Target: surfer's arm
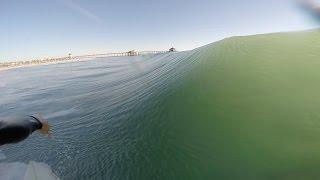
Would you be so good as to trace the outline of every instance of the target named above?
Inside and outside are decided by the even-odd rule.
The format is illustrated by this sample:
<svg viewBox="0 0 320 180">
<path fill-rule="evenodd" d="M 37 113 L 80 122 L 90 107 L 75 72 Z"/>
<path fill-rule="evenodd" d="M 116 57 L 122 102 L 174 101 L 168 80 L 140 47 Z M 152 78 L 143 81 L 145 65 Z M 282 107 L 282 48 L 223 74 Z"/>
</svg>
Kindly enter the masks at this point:
<svg viewBox="0 0 320 180">
<path fill-rule="evenodd" d="M 11 143 L 16 143 L 21 141 L 25 139 L 36 130 L 40 130 L 44 128 L 44 123 L 42 123 L 40 119 L 34 116 L 26 116 L 28 117 L 16 118 L 0 120 L 0 145 Z M 46 132 L 50 131 L 48 127 Z"/>
</svg>

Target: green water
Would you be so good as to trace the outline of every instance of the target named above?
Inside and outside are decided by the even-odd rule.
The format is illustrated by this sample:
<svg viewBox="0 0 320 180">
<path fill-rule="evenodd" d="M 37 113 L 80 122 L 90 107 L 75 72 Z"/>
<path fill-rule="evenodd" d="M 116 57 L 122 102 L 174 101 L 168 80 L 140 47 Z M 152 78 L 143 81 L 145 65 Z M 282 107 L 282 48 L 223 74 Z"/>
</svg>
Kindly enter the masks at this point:
<svg viewBox="0 0 320 180">
<path fill-rule="evenodd" d="M 202 47 L 192 51 L 144 57 L 126 57 L 75 63 L 8 71 L 0 74 L 3 84 L 0 88 L 3 97 L 0 103 L 0 116 L 9 116 L 18 112 L 22 114 L 42 112 L 53 126 L 53 138 L 49 140 L 35 134 L 23 143 L 9 146 L 4 149 L 8 162 L 35 160 L 49 164 L 57 175 L 63 179 L 157 179 L 162 180 L 239 179 L 248 180 L 281 179 L 296 180 L 319 179 L 320 153 L 320 31 L 284 33 L 231 38 Z"/>
<path fill-rule="evenodd" d="M 320 32 L 314 32 L 294 33 L 263 35 L 231 38 L 208 46 L 201 49 L 202 53 L 201 64 L 190 74 L 182 87 L 167 99 L 164 105 L 168 120 L 173 123 L 170 127 L 173 137 L 177 138 L 174 144 L 182 148 L 186 147 L 190 152 L 182 153 L 178 150 L 172 157 L 172 165 L 176 162 L 174 157 L 188 159 L 188 161 L 178 165 L 184 169 L 180 175 L 187 179 L 318 179 L 320 174 L 318 168 L 320 164 L 320 94 Z"/>
</svg>

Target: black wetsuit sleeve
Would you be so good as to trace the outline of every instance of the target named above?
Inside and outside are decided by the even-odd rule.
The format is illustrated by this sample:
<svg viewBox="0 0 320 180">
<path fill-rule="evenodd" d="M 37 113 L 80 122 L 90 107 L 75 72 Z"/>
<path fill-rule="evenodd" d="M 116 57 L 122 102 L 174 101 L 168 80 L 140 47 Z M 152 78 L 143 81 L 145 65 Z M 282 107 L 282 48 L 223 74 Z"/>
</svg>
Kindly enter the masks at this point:
<svg viewBox="0 0 320 180">
<path fill-rule="evenodd" d="M 0 120 L 0 145 L 11 143 L 16 143 L 21 141 L 25 139 L 31 134 L 35 131 L 42 128 L 42 123 L 36 118 L 32 116 L 27 117 L 10 119 Z"/>
</svg>

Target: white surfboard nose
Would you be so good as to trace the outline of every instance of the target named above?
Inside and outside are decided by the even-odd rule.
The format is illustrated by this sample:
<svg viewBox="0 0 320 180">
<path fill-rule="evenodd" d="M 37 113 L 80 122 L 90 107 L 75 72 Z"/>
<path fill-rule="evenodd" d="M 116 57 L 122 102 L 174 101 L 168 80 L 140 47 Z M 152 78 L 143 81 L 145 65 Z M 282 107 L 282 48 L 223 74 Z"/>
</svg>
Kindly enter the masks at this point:
<svg viewBox="0 0 320 180">
<path fill-rule="evenodd" d="M 31 161 L 27 164 L 19 162 L 7 163 L 0 163 L 0 179 L 3 180 L 60 180 L 60 178 L 55 175 L 52 170 L 50 166 L 44 163 L 34 162 L 35 161 Z"/>
<path fill-rule="evenodd" d="M 48 180 L 60 180 L 52 171 L 50 166 L 44 163 L 34 162 L 35 161 L 30 161 L 28 165 L 25 173 L 24 180 L 41 180 L 39 179 Z"/>
</svg>

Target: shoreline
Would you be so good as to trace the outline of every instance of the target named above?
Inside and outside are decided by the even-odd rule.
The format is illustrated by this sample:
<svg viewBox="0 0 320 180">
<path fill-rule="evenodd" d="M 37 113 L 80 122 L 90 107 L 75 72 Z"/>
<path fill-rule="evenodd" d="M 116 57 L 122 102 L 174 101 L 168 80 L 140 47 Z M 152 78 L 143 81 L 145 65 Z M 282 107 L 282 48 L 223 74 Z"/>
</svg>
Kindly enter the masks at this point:
<svg viewBox="0 0 320 180">
<path fill-rule="evenodd" d="M 97 59 L 97 57 L 93 57 L 91 58 L 87 58 L 71 59 L 72 60 L 68 59 L 59 61 L 52 61 L 36 63 L 24 64 L 18 65 L 14 65 L 6 67 L 2 66 L 2 68 L 0 65 L 0 72 L 1 72 L 14 69 L 29 67 L 40 66 L 50 65 L 57 64 L 62 64 L 76 62 L 87 61 L 95 59 Z"/>
<path fill-rule="evenodd" d="M 116 57 L 131 56 L 135 56 L 147 54 L 161 54 L 169 52 L 173 52 L 177 51 L 173 48 L 172 48 L 168 51 L 143 51 L 137 52 L 133 50 L 128 52 L 113 53 L 97 54 L 86 55 L 61 57 L 48 59 L 39 59 L 35 60 L 25 61 L 10 62 L 0 63 L 0 72 L 12 69 L 27 67 L 37 66 L 53 64 L 67 63 L 72 62 L 86 61 L 91 60 L 102 57 Z"/>
</svg>

